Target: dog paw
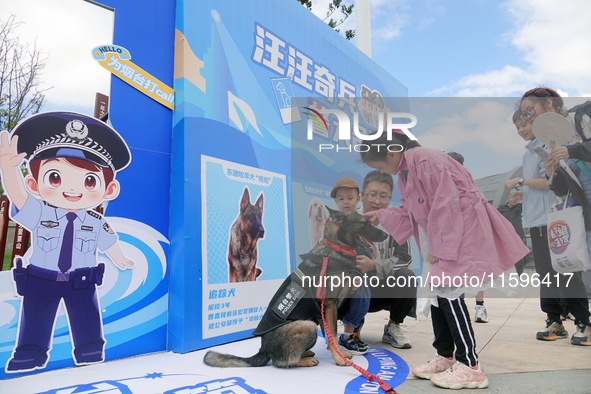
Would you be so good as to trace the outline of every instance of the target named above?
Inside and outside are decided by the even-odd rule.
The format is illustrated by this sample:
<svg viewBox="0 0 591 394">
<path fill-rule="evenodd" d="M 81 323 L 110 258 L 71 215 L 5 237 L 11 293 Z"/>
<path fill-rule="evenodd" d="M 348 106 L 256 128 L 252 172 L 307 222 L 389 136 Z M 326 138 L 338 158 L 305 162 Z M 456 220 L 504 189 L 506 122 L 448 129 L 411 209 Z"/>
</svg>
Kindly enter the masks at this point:
<svg viewBox="0 0 591 394">
<path fill-rule="evenodd" d="M 310 357 L 314 357 L 315 355 L 314 351 L 308 350 L 303 353 L 302 358 Z"/>
<path fill-rule="evenodd" d="M 352 354 L 346 351 L 341 351 L 341 353 L 345 358 L 350 359 L 352 358 Z"/>
<path fill-rule="evenodd" d="M 307 357 L 300 359 L 296 366 L 303 367 L 313 367 L 318 365 L 319 363 L 320 362 L 316 359 L 312 357 Z"/>
<path fill-rule="evenodd" d="M 341 350 L 341 353 L 342 357 L 338 354 L 336 352 L 332 354 L 336 365 L 341 366 L 346 366 L 347 364 L 345 360 L 343 359 L 351 359 L 353 355 L 348 352 Z"/>
</svg>

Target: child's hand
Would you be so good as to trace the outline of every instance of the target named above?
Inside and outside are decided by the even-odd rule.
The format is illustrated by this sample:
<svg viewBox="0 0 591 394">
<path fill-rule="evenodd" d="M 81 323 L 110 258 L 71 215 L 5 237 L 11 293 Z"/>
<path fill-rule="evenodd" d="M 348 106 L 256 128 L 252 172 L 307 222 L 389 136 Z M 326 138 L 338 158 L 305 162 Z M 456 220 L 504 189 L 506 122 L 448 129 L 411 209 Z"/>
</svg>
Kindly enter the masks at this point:
<svg viewBox="0 0 591 394">
<path fill-rule="evenodd" d="M 378 219 L 376 211 L 372 211 L 364 213 L 363 212 L 363 216 L 364 216 L 374 225 L 380 224 L 379 223 L 379 219 Z"/>
<path fill-rule="evenodd" d="M 356 266 L 358 270 L 364 273 L 369 272 L 375 270 L 375 264 L 373 260 L 364 255 L 360 255 L 356 256 Z"/>
<path fill-rule="evenodd" d="M 430 254 L 429 254 L 427 258 L 427 261 L 432 264 L 436 264 L 439 260 L 438 258 Z"/>
<path fill-rule="evenodd" d="M 116 261 L 114 260 L 113 262 L 119 269 L 124 270 L 130 268 L 128 269 L 132 269 L 134 266 L 135 265 L 133 261 L 129 259 L 123 259 L 125 260 Z"/>
<path fill-rule="evenodd" d="M 13 136 L 10 140 L 8 131 L 2 131 L 0 134 L 0 168 L 7 170 L 14 167 L 18 167 L 26 156 L 26 152 L 18 153 L 17 148 L 18 140 L 18 136 Z"/>
<path fill-rule="evenodd" d="M 551 150 L 551 152 L 550 156 L 553 160 L 557 162 L 563 159 L 569 159 L 570 157 L 569 153 L 567 148 L 563 146 L 556 147 L 556 145 L 555 141 L 549 141 L 549 146 Z"/>
<path fill-rule="evenodd" d="M 546 171 L 546 175 L 549 179 L 552 175 L 556 170 L 558 166 L 558 162 L 551 157 L 550 157 L 544 161 L 545 171 Z"/>
<path fill-rule="evenodd" d="M 516 177 L 509 180 L 504 183 L 504 188 L 507 189 L 512 189 L 516 187 L 520 178 Z"/>
</svg>

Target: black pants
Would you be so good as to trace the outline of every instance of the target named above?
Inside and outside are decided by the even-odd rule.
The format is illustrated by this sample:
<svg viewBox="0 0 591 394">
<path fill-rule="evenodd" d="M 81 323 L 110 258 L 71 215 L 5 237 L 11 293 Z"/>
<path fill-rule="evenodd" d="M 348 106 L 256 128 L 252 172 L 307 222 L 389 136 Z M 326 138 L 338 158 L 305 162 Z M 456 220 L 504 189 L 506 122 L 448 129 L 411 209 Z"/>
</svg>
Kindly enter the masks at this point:
<svg viewBox="0 0 591 394">
<path fill-rule="evenodd" d="M 394 273 L 389 279 L 381 279 L 378 286 L 370 286 L 371 298 L 369 312 L 377 312 L 383 310 L 389 310 L 389 319 L 399 324 L 403 323 L 405 317 L 411 315 L 416 305 L 416 283 L 413 271 L 408 268 L 401 268 Z M 346 298 L 339 306 L 338 311 L 339 320 L 343 318 L 349 307 L 350 298 Z"/>
<path fill-rule="evenodd" d="M 549 319 L 560 322 L 560 316 L 564 311 L 565 305 L 569 312 L 573 314 L 577 323 L 589 324 L 589 317 L 590 315 L 586 291 L 582 277 L 581 272 L 576 272 L 570 277 L 556 272 L 552 267 L 551 258 L 548 244 L 547 229 L 546 225 L 538 227 L 530 228 L 530 235 L 532 243 L 532 249 L 536 271 L 541 281 L 547 283 L 540 283 L 540 303 L 542 311 L 546 313 Z"/>
<path fill-rule="evenodd" d="M 450 299 L 437 297 L 439 307 L 431 306 L 431 313 L 433 329 L 435 338 L 433 344 L 440 356 L 447 357 L 451 357 L 455 355 L 456 360 L 471 367 L 477 365 L 478 361 L 478 357 L 476 351 L 476 344 L 468 310 L 463 297 L 455 299 Z"/>
<path fill-rule="evenodd" d="M 383 310 L 389 310 L 389 319 L 399 324 L 403 323 L 405 317 L 410 314 L 413 309 L 416 305 L 416 296 L 417 292 L 415 278 L 413 271 L 408 268 L 401 268 L 391 277 L 389 283 L 386 279 L 381 280 L 379 286 L 370 288 L 371 292 L 371 300 L 369 308 L 369 312 L 377 312 Z"/>
<path fill-rule="evenodd" d="M 525 256 L 524 258 L 520 260 L 515 264 L 515 268 L 518 275 L 520 275 L 523 273 L 525 266 L 526 260 Z M 522 237 L 522 239 L 523 243 L 527 246 L 525 239 L 525 238 Z"/>
</svg>

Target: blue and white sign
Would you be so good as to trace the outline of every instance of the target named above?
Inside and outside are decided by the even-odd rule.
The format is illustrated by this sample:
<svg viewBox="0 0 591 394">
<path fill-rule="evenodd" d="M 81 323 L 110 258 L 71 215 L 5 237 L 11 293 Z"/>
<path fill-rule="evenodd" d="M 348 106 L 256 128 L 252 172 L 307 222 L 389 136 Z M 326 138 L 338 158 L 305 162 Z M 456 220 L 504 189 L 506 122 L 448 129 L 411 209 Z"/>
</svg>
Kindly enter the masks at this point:
<svg viewBox="0 0 591 394">
<path fill-rule="evenodd" d="M 398 97 L 402 102 L 395 108 L 403 108 L 407 89 L 328 26 L 295 1 L 231 2 L 182 0 L 177 2 L 175 61 L 175 103 L 172 153 L 171 246 L 171 350 L 185 352 L 248 337 L 256 325 L 244 325 L 233 313 L 246 310 L 251 315 L 261 314 L 271 297 L 275 281 L 283 280 L 299 262 L 299 254 L 310 250 L 310 225 L 307 218 L 312 199 L 318 197 L 325 206 L 333 202 L 327 196 L 333 183 L 341 176 L 352 176 L 360 182 L 368 169 L 358 164 L 359 153 L 335 156 L 315 153 L 304 135 L 294 135 L 297 129 L 305 130 L 308 120 L 306 107 L 325 108 L 333 105 L 349 115 L 360 111 L 367 119 L 379 105 L 383 106 L 383 97 Z M 231 237 L 240 200 L 256 206 L 261 194 L 264 201 L 262 221 L 264 236 L 256 240 L 257 248 L 239 249 Z M 231 266 L 253 264 L 248 253 L 256 253 L 258 261 L 255 268 L 244 270 L 248 281 L 235 283 L 236 270 Z M 326 127 L 324 137 L 331 141 L 335 129 Z M 253 176 L 254 181 L 229 175 L 228 168 L 235 174 Z M 270 185 L 258 181 L 261 174 L 274 180 Z M 281 195 L 273 189 L 279 184 L 284 185 L 285 194 Z M 227 297 L 214 302 L 213 294 L 219 295 L 220 290 Z M 222 319 L 230 319 L 231 326 L 222 327 Z M 241 230 L 243 235 L 253 230 L 253 225 Z M 274 206 L 270 198 L 275 195 L 277 199 Z"/>
</svg>

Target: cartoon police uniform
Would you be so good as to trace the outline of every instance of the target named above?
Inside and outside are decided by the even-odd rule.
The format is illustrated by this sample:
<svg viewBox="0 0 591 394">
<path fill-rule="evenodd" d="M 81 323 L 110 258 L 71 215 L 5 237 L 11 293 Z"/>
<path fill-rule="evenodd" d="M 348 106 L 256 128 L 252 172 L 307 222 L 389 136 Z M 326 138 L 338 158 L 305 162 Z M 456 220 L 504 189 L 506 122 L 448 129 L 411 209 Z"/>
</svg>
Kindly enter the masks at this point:
<svg viewBox="0 0 591 394">
<path fill-rule="evenodd" d="M 97 250 L 104 251 L 117 242 L 118 238 L 103 217 L 95 211 L 82 209 L 74 212 L 50 205 L 29 194 L 24 206 L 19 210 L 12 206 L 11 217 L 31 232 L 32 253 L 28 253 L 28 265 L 24 269 L 19 258 L 14 273 L 18 293 L 23 297 L 17 342 L 13 355 L 6 368 L 8 372 L 34 369 L 45 365 L 50 347 L 55 316 L 61 300 L 65 303 L 73 345 L 73 353 L 76 364 L 98 362 L 104 359 L 104 338 L 96 288 L 103 282 L 104 264 L 97 264 Z M 108 125 L 96 119 L 81 114 L 65 112 L 50 112 L 32 116 L 14 128 L 13 135 L 19 135 L 17 149 L 19 153 L 26 152 L 28 160 L 58 158 L 79 158 L 103 167 L 109 167 L 114 173 L 126 166 L 130 160 L 130 153 L 123 139 Z"/>
</svg>

